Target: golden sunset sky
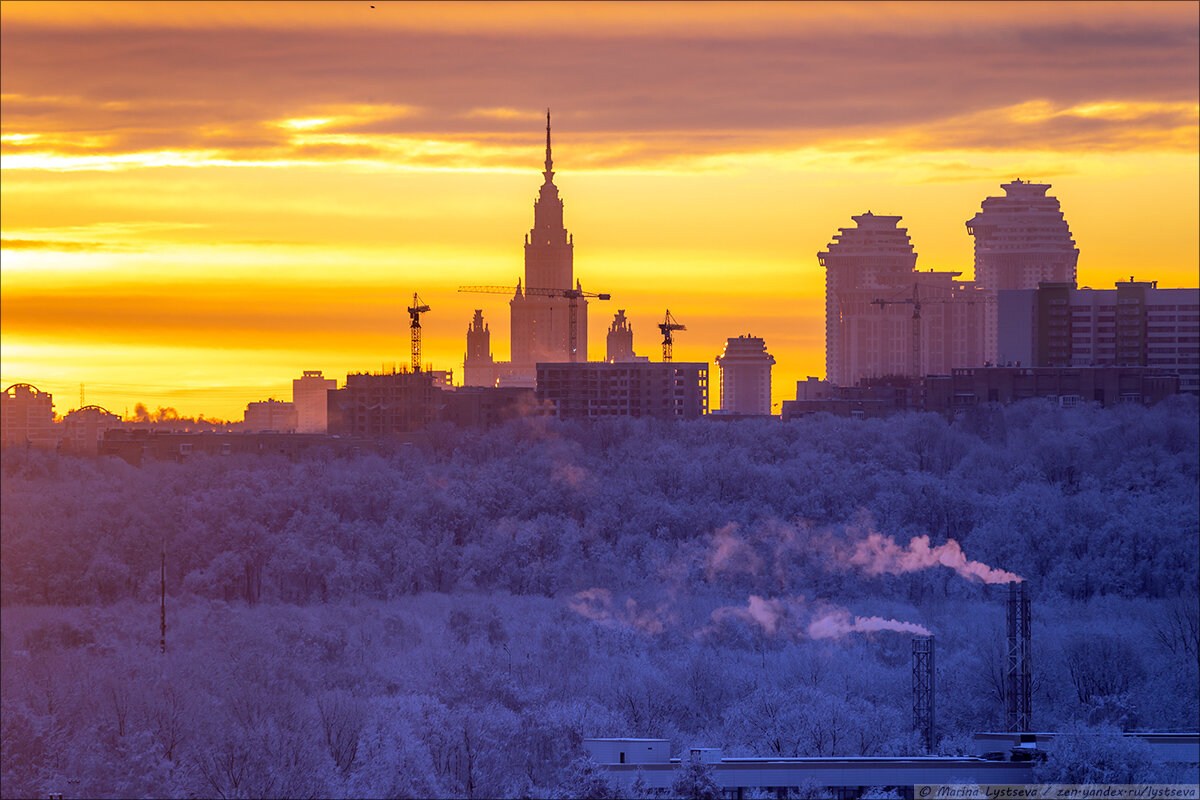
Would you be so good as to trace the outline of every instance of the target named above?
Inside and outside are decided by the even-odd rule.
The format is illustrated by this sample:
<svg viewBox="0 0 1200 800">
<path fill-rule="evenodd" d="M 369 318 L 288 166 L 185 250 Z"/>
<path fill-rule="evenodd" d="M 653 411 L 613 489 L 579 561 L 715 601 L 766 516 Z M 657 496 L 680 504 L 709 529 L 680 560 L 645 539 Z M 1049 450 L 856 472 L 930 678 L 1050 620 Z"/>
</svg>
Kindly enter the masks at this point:
<svg viewBox="0 0 1200 800">
<path fill-rule="evenodd" d="M 237 420 L 249 400 L 290 397 L 292 379 L 308 368 L 336 377 L 408 362 L 407 304 L 415 290 L 434 309 L 424 317 L 425 360 L 461 379 L 466 330 L 473 308 L 484 308 L 496 359 L 508 358 L 508 308 L 505 296 L 457 294 L 459 284 L 516 284 L 539 185 L 546 107 L 553 108 L 555 169 L 583 288 L 613 294 L 589 309 L 590 358 L 604 358 L 604 332 L 618 307 L 632 319 L 637 352 L 660 358 L 657 324 L 667 307 L 689 330 L 676 336 L 675 359 L 712 361 L 730 335 L 762 335 L 776 360 L 773 401 L 793 398 L 795 380 L 824 374 L 823 275 L 815 255 L 859 212 L 901 214 L 919 253 L 918 267 L 974 272 L 966 221 L 1012 177 L 1052 183 L 1080 250 L 1079 284 L 1103 289 L 1131 275 L 1167 286 L 1197 286 L 1200 266 L 1200 53 L 1197 4 L 395 3 L 3 3 L 0 7 L 0 227 L 3 233 L 0 347 L 3 386 L 25 381 L 53 394 L 60 415 L 86 401 L 122 414 L 137 402 Z"/>
</svg>

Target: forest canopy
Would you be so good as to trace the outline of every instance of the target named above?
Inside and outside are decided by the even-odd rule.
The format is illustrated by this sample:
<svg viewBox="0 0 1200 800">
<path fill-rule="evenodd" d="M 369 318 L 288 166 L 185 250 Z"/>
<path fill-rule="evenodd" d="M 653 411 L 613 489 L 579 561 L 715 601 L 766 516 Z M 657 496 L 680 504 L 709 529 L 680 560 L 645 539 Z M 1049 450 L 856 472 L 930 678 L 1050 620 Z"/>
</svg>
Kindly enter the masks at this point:
<svg viewBox="0 0 1200 800">
<path fill-rule="evenodd" d="M 142 466 L 13 449 L 2 456 L 3 756 L 4 795 L 50 791 L 63 775 L 86 783 L 88 795 L 545 796 L 561 789 L 586 736 L 656 736 L 762 756 L 913 753 L 908 640 L 916 632 L 938 636 L 941 750 L 963 749 L 971 731 L 997 727 L 1002 707 L 1003 597 L 1008 579 L 1028 580 L 1034 606 L 1035 719 L 1044 727 L 1079 723 L 1134 728 L 1196 727 L 1196 588 L 1200 565 L 1199 415 L 1195 398 L 1178 397 L 1154 407 L 1061 409 L 1037 400 L 948 422 L 929 413 L 880 420 L 810 419 L 675 423 L 625 418 L 582 424 L 523 418 L 489 431 L 437 427 L 426 444 L 360 456 L 204 457 Z M 158 600 L 164 551 L 168 613 L 167 654 L 158 653 Z"/>
</svg>

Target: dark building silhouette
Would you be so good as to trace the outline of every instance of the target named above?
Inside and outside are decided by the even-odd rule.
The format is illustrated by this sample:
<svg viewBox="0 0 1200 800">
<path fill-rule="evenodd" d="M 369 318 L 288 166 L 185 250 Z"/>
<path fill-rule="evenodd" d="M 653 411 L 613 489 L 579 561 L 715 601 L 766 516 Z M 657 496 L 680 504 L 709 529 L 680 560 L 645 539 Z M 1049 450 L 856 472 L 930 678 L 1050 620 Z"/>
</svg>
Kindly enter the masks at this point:
<svg viewBox="0 0 1200 800">
<path fill-rule="evenodd" d="M 247 432 L 269 432 L 292 433 L 296 432 L 298 427 L 298 416 L 294 403 L 281 401 L 271 398 L 265 401 L 252 402 L 248 404 L 244 414 L 243 430 Z"/>
<path fill-rule="evenodd" d="M 625 315 L 624 309 L 619 309 L 615 315 L 607 334 L 606 347 L 606 361 L 611 363 L 622 362 L 630 362 L 639 360 L 634 352 L 633 341 L 633 331 Z"/>
<path fill-rule="evenodd" d="M 1015 363 L 1026 366 L 1146 366 L 1179 374 L 1181 392 L 1200 393 L 1200 288 L 1159 289 L 1156 282 L 1131 280 L 1108 290 L 1077 288 L 1071 283 L 1043 282 L 1035 289 L 1000 291 L 997 302 L 999 359 L 1002 364 Z"/>
<path fill-rule="evenodd" d="M 451 391 L 443 392 L 440 397 L 441 410 L 440 419 L 460 427 L 490 428 L 516 418 L 540 414 L 541 409 L 537 402 L 535 390 L 521 387 L 459 387 Z"/>
<path fill-rule="evenodd" d="M 1032 398 L 1045 398 L 1067 408 L 1084 403 L 1097 403 L 1107 408 L 1121 403 L 1154 404 L 1179 391 L 1178 375 L 1147 367 L 993 367 L 955 369 L 949 376 L 928 376 L 925 380 L 925 410 L 943 413 L 962 413 L 986 403 L 1004 405 Z"/>
<path fill-rule="evenodd" d="M 974 277 L 977 285 L 994 300 L 984 308 L 984 361 L 995 364 L 999 357 L 996 307 L 994 301 L 996 293 L 1003 290 L 1034 289 L 1042 282 L 1075 283 L 1079 253 L 1057 199 L 1046 194 L 1052 185 L 1031 183 L 1017 179 L 1002 186 L 1006 194 L 1002 197 L 988 197 L 981 203 L 981 211 L 965 223 L 975 241 Z"/>
<path fill-rule="evenodd" d="M 688 362 L 645 362 L 538 363 L 537 398 L 553 416 L 566 419 L 594 419 L 606 416 L 652 417 L 670 419 L 697 419 L 707 412 L 708 364 Z"/>
<path fill-rule="evenodd" d="M 475 309 L 472 322 L 467 331 L 467 347 L 464 359 L 464 386 L 495 387 L 498 379 L 497 365 L 494 360 L 490 345 L 490 327 L 484 322 L 482 309 Z"/>
<path fill-rule="evenodd" d="M 369 374 L 365 373 L 348 374 L 343 388 L 328 392 L 328 433 L 332 436 L 376 438 L 396 437 L 422 430 L 439 417 L 442 392 L 434 386 L 433 376 L 428 372 L 403 372 Z"/>
<path fill-rule="evenodd" d="M 65 452 L 83 455 L 97 455 L 106 433 L 111 430 L 119 430 L 125 426 L 121 417 L 99 406 L 89 405 L 69 412 L 62 418 L 61 449 Z"/>
<path fill-rule="evenodd" d="M 8 386 L 0 396 L 0 447 L 29 446 L 50 449 L 57 448 L 62 435 L 55 423 L 52 395 L 29 384 L 19 383 Z"/>
<path fill-rule="evenodd" d="M 796 399 L 781 402 L 781 418 L 786 421 L 825 412 L 836 416 L 861 419 L 886 417 L 896 413 L 923 410 L 922 380 L 903 376 L 862 379 L 856 386 L 842 387 L 811 377 L 804 381 L 798 381 Z"/>
<path fill-rule="evenodd" d="M 183 462 L 196 457 L 225 457 L 239 455 L 272 455 L 296 459 L 315 452 L 354 453 L 373 447 L 370 442 L 347 439 L 333 439 L 321 434 L 251 433 L 157 431 L 145 429 L 114 429 L 106 432 L 98 447 L 99 455 L 118 457 L 134 466 L 141 466 L 146 460 Z"/>
<path fill-rule="evenodd" d="M 1043 399 L 1064 407 L 1095 403 L 1107 407 L 1122 403 L 1154 404 L 1178 392 L 1179 378 L 1174 372 L 1148 367 L 1100 367 L 1076 368 L 1023 366 L 959 368 L 946 375 L 929 375 L 920 380 L 900 376 L 861 380 L 855 387 L 841 387 L 813 378 L 797 382 L 797 399 L 782 402 L 781 414 L 784 421 L 822 413 L 858 419 L 885 417 L 908 411 L 931 411 L 949 415 L 968 413 L 978 408 L 999 406 L 1034 398 Z"/>
</svg>

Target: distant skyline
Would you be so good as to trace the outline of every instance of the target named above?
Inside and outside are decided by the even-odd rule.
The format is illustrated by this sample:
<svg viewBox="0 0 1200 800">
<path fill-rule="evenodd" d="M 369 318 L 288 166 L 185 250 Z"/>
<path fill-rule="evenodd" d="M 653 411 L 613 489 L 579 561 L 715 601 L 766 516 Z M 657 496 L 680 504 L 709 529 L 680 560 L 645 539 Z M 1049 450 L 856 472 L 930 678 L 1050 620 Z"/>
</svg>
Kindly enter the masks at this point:
<svg viewBox="0 0 1200 800">
<path fill-rule="evenodd" d="M 951 4 L 370 3 L 6 3 L 0 7 L 0 231 L 0 382 L 29 382 L 54 394 L 58 414 L 78 406 L 80 382 L 91 402 L 121 414 L 138 402 L 238 420 L 248 401 L 290 397 L 291 380 L 310 368 L 332 377 L 408 363 L 407 301 L 416 290 L 433 309 L 422 318 L 425 360 L 461 379 L 465 336 L 474 308 L 483 307 L 497 360 L 509 357 L 507 298 L 457 294 L 457 284 L 517 284 L 541 175 L 545 108 L 554 109 L 556 178 L 583 288 L 613 295 L 589 309 L 589 358 L 602 359 L 611 315 L 625 308 L 638 354 L 660 358 L 657 324 L 667 307 L 688 328 L 675 339 L 675 360 L 713 362 L 730 336 L 761 336 L 774 358 L 773 401 L 792 398 L 796 379 L 824 374 L 824 275 L 815 256 L 856 213 L 900 214 L 918 253 L 917 268 L 972 272 L 972 242 L 964 223 L 1015 177 L 1051 183 L 1080 251 L 1078 285 L 1105 289 L 1132 276 L 1172 288 L 1200 283 L 1200 3 Z"/>
</svg>

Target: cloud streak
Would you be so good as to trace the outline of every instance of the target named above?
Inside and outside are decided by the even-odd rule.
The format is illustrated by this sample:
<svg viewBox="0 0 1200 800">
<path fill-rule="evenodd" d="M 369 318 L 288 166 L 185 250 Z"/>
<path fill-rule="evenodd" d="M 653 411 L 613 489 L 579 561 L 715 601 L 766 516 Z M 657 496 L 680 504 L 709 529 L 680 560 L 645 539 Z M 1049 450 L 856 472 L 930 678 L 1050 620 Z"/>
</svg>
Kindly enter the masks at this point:
<svg viewBox="0 0 1200 800">
<path fill-rule="evenodd" d="M 39 250 L 63 252 L 129 252 L 139 249 L 128 245 L 116 244 L 107 242 L 72 240 L 29 239 L 18 238 L 5 238 L 0 241 L 0 250 Z"/>
</svg>

